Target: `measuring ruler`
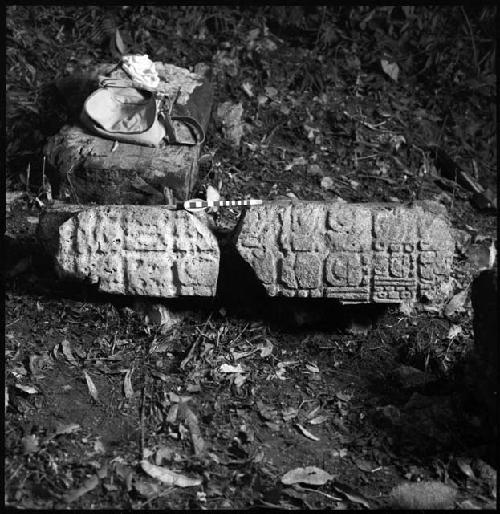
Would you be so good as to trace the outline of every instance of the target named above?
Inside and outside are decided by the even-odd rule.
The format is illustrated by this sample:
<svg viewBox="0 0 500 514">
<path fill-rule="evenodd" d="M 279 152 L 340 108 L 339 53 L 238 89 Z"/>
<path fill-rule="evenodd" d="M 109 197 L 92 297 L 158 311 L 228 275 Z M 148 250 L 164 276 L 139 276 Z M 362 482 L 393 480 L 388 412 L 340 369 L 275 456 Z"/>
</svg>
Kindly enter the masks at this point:
<svg viewBox="0 0 500 514">
<path fill-rule="evenodd" d="M 219 200 L 211 201 L 195 199 L 191 200 L 184 201 L 182 202 L 178 202 L 174 205 L 168 205 L 169 208 L 173 209 L 198 210 L 213 207 L 243 207 L 261 205 L 264 201 L 256 199 L 236 200 Z"/>
</svg>

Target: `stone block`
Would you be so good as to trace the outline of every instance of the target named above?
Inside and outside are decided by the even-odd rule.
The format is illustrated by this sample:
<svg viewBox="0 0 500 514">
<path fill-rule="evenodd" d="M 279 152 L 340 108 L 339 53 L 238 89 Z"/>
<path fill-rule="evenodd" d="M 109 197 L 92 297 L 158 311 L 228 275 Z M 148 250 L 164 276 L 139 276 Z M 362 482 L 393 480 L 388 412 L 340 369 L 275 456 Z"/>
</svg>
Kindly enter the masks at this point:
<svg viewBox="0 0 500 514">
<path fill-rule="evenodd" d="M 55 198 L 68 202 L 83 204 L 146 204 L 153 205 L 165 203 L 164 188 L 171 189 L 176 200 L 187 200 L 198 177 L 198 161 L 201 144 L 189 145 L 170 144 L 163 142 L 157 148 L 125 143 L 115 145 L 115 141 L 96 136 L 83 127 L 79 120 L 83 104 L 88 95 L 97 88 L 99 75 L 122 77 L 123 71 L 115 70 L 115 64 L 101 64 L 77 77 L 69 77 L 57 85 L 66 101 L 60 107 L 67 111 L 67 124 L 56 134 L 48 139 L 43 152 L 47 159 L 47 171 Z M 175 66 L 157 62 L 156 67 L 161 80 L 171 88 L 174 97 L 179 90 L 178 99 L 174 107 L 177 115 L 188 116 L 198 120 L 203 130 L 207 130 L 213 99 L 213 90 L 206 78 Z M 185 139 L 193 138 L 189 130 L 181 120 L 174 120 L 173 124 L 177 133 Z"/>
<path fill-rule="evenodd" d="M 238 252 L 251 267 L 270 296 L 305 297 L 333 297 L 344 303 L 398 303 L 424 298 L 432 300 L 440 282 L 447 279 L 451 271 L 454 242 L 446 214 L 440 205 L 433 202 L 423 202 L 410 206 L 387 204 L 350 204 L 338 202 L 293 202 L 270 203 L 254 207 L 245 212 L 236 230 L 235 241 Z"/>
<path fill-rule="evenodd" d="M 86 279 L 98 285 L 99 290 L 109 293 L 157 297 L 198 296 L 212 296 L 216 293 L 220 254 L 217 240 L 204 218 L 186 211 L 176 211 L 160 206 L 97 206 L 87 207 L 70 205 L 48 210 L 40 216 L 38 235 L 43 244 L 56 259 L 58 268 L 63 275 L 80 279 Z"/>
</svg>

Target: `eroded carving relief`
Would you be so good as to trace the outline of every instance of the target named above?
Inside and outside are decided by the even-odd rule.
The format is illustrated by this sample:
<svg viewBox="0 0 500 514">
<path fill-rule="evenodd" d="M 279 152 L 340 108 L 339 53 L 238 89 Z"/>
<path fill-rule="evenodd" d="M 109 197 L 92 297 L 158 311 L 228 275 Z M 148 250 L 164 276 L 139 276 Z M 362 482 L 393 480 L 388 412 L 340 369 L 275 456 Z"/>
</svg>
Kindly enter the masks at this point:
<svg viewBox="0 0 500 514">
<path fill-rule="evenodd" d="M 372 302 L 397 303 L 425 296 L 432 299 L 436 285 L 447 278 L 451 270 L 454 245 L 449 226 L 445 218 L 418 206 L 385 206 L 373 204 L 352 204 L 317 202 L 296 202 L 292 204 L 266 204 L 248 210 L 237 233 L 236 245 L 243 258 L 250 264 L 270 295 L 336 298 L 343 302 Z"/>
<path fill-rule="evenodd" d="M 207 226 L 195 216 L 185 211 L 173 211 L 157 206 L 97 206 L 84 209 L 71 217 L 60 226 L 56 259 L 63 273 L 79 278 L 87 278 L 105 292 L 163 297 L 170 297 L 186 295 L 211 296 L 215 294 L 219 267 L 219 248 L 215 237 Z"/>
</svg>

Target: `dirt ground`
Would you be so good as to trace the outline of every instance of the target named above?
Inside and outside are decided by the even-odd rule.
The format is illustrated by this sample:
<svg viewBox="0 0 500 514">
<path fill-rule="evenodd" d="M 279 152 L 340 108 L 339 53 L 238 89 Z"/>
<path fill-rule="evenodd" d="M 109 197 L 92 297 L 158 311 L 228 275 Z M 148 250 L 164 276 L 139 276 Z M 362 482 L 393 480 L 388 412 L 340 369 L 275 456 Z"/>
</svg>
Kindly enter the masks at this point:
<svg viewBox="0 0 500 514">
<path fill-rule="evenodd" d="M 448 508 L 496 508 L 496 445 L 481 421 L 481 399 L 474 396 L 474 374 L 467 368 L 474 342 L 469 286 L 496 246 L 497 217 L 491 204 L 478 203 L 470 189 L 454 181 L 464 171 L 492 195 L 496 195 L 496 127 L 495 8 L 286 7 L 255 7 L 242 10 L 226 7 L 12 7 L 7 7 L 7 189 L 5 255 L 5 502 L 8 507 L 42 509 L 183 509 L 194 508 L 377 509 L 398 505 L 390 491 L 399 484 L 430 481 L 452 488 L 454 496 Z M 342 199 L 349 202 L 435 200 L 445 205 L 458 238 L 453 274 L 442 303 L 413 308 L 340 308 L 332 302 L 266 300 L 225 276 L 216 299 L 169 301 L 164 308 L 181 319 L 173 325 L 146 322 L 134 298 L 99 294 L 90 286 L 60 280 L 34 237 L 41 205 L 48 203 L 42 181 L 42 147 L 46 137 L 55 133 L 64 121 L 64 113 L 53 113 L 44 93 L 47 84 L 93 63 L 114 60 L 120 47 L 187 68 L 203 61 L 211 66 L 216 105 L 229 100 L 243 103 L 243 138 L 237 149 L 227 142 L 214 115 L 202 153 L 199 186 L 193 196 L 203 197 L 208 184 L 217 188 L 224 199 L 257 198 Z M 290 471 L 312 465 L 330 475 L 316 484 L 302 480 L 286 485 L 281 478 Z M 240 212 L 227 210 L 218 214 L 218 226 L 232 228 Z M 440 505 L 444 491 L 431 495 L 418 507 Z M 160 470 L 179 474 L 169 483 L 154 476 Z"/>
</svg>

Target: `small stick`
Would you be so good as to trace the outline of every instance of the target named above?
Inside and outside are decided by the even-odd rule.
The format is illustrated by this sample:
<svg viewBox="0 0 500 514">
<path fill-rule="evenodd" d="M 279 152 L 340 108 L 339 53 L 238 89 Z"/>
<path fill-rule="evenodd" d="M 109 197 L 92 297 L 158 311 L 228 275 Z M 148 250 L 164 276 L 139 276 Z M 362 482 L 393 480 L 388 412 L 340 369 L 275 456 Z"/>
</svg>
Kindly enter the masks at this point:
<svg viewBox="0 0 500 514">
<path fill-rule="evenodd" d="M 191 359 L 201 339 L 204 335 L 204 332 L 198 330 L 200 333 L 197 338 L 193 343 L 188 353 L 188 354 L 183 360 L 180 365 L 180 368 L 183 370 L 187 364 Z M 210 321 L 212 314 L 210 314 L 203 326 L 203 330 L 205 330 Z"/>
<path fill-rule="evenodd" d="M 479 69 L 477 53 L 477 49 L 475 44 L 475 40 L 470 21 L 465 10 L 463 6 L 460 6 L 468 27 L 470 35 L 473 50 L 474 60 L 475 65 L 477 74 L 479 75 Z"/>
<path fill-rule="evenodd" d="M 27 166 L 26 173 L 26 192 L 29 193 L 30 174 L 30 168 L 31 170 L 30 161 Z"/>
<path fill-rule="evenodd" d="M 143 374 L 143 384 L 141 394 L 141 399 L 140 422 L 140 458 L 143 459 L 145 458 L 144 454 L 145 446 L 145 426 L 144 428 L 145 422 L 145 394 L 146 382 L 147 378 L 146 374 Z M 144 373 L 144 368 L 143 371 Z"/>
</svg>

